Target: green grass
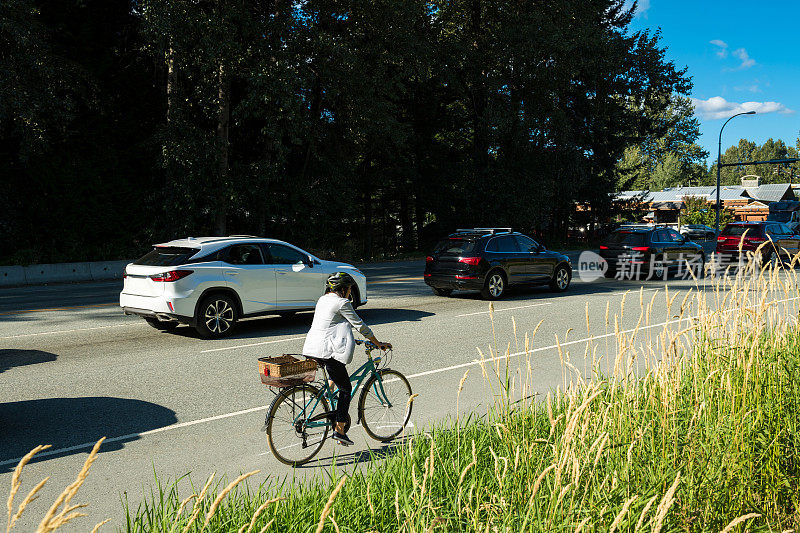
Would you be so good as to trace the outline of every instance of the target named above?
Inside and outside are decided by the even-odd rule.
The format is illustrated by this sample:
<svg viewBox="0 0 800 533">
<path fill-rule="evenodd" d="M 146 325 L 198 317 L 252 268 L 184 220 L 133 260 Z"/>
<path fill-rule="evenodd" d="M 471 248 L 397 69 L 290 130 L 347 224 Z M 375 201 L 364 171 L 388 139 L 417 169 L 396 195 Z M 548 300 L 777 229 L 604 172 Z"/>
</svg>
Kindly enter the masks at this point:
<svg viewBox="0 0 800 533">
<path fill-rule="evenodd" d="M 483 366 L 500 399 L 488 415 L 446 423 L 397 445 L 391 457 L 368 463 L 345 481 L 324 521 L 324 531 L 611 531 L 720 531 L 737 518 L 754 513 L 731 530 L 780 531 L 800 527 L 800 380 L 800 332 L 797 328 L 769 329 L 765 325 L 776 316 L 776 308 L 763 302 L 749 305 L 754 286 L 742 284 L 710 297 L 725 299 L 736 315 L 710 311 L 699 298 L 695 307 L 705 317 L 683 332 L 664 330 L 656 340 L 665 348 L 657 352 L 635 348 L 640 340 L 619 334 L 614 377 L 597 373 L 591 382 L 580 381 L 537 402 L 521 401 L 531 380 L 502 367 Z M 254 532 L 271 523 L 267 531 L 300 532 L 314 531 L 331 494 L 341 479 L 334 468 L 305 483 L 272 480 L 258 487 L 233 491 L 211 518 L 207 531 L 234 532 L 249 524 L 256 509 L 269 498 L 284 498 L 268 505 L 255 521 Z M 130 513 L 126 531 L 182 531 L 190 520 L 191 504 L 178 517 L 179 497 L 174 486 L 159 489 L 139 511 Z M 188 531 L 198 531 L 218 485 L 200 504 L 198 518 Z M 774 280 L 762 279 L 763 291 L 776 290 Z M 684 300 L 681 313 L 691 306 Z"/>
</svg>

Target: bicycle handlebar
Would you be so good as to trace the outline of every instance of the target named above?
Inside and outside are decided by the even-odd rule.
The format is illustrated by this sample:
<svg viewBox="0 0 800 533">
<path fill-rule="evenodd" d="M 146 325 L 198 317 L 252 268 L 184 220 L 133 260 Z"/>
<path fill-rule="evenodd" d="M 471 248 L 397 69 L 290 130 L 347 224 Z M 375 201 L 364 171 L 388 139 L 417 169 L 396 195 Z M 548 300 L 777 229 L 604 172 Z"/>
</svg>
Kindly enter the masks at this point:
<svg viewBox="0 0 800 533">
<path fill-rule="evenodd" d="M 365 345 L 366 348 L 371 350 L 374 349 L 378 349 L 378 346 L 372 342 L 368 340 L 360 340 L 356 339 L 355 342 L 356 345 Z"/>
</svg>

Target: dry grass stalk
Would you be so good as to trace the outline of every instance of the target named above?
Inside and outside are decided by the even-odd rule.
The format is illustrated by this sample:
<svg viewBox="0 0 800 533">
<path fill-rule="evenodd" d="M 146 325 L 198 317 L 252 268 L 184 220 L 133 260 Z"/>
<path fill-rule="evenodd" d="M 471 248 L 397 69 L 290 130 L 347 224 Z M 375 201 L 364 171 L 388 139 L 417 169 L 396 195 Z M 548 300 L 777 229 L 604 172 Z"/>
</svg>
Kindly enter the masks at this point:
<svg viewBox="0 0 800 533">
<path fill-rule="evenodd" d="M 259 533 L 265 533 L 270 526 L 274 521 L 276 519 L 271 519 L 260 531 Z"/>
<path fill-rule="evenodd" d="M 96 459 L 100 448 L 106 437 L 102 437 L 93 447 L 82 468 L 78 474 L 75 481 L 64 489 L 64 490 L 56 499 L 38 526 L 36 533 L 47 533 L 60 527 L 72 520 L 85 514 L 73 512 L 77 509 L 85 506 L 68 506 L 71 500 L 85 481 L 90 467 Z M 63 506 L 62 512 L 57 511 Z"/>
<path fill-rule="evenodd" d="M 28 505 L 37 498 L 39 492 L 50 478 L 49 476 L 45 478 L 30 491 L 26 497 L 20 504 L 17 511 L 10 521 L 8 527 L 7 532 L 11 530 L 16 522 L 21 516 Z"/>
<path fill-rule="evenodd" d="M 655 524 L 653 529 L 653 533 L 659 533 L 662 527 L 663 521 L 670 507 L 674 501 L 674 494 L 680 481 L 680 471 L 676 476 L 676 477 L 673 483 L 667 491 L 658 506 L 655 517 Z"/>
<path fill-rule="evenodd" d="M 110 522 L 111 519 L 109 518 L 95 525 L 91 532 L 92 533 L 96 533 L 99 531 L 100 527 L 109 522 Z"/>
<path fill-rule="evenodd" d="M 187 533 L 199 514 L 201 507 L 203 501 L 207 492 L 208 491 L 215 476 L 216 475 L 212 473 L 209 477 L 205 485 L 196 499 L 193 506 L 193 511 L 190 519 L 182 531 L 182 533 Z"/>
<path fill-rule="evenodd" d="M 580 533 L 583 529 L 584 526 L 589 522 L 590 518 L 591 517 L 586 517 L 580 522 L 576 528 L 574 533 Z"/>
<path fill-rule="evenodd" d="M 324 508 L 319 521 L 316 531 L 316 533 L 321 533 L 324 527 L 325 521 L 329 514 L 333 505 L 335 499 L 338 494 L 348 478 L 345 474 L 339 482 L 329 497 L 329 499 Z M 397 512 L 399 521 L 399 505 Z"/>
<path fill-rule="evenodd" d="M 622 521 L 630 506 L 639 496 L 635 495 L 630 498 L 624 502 L 623 507 L 615 518 L 610 528 L 609 533 L 614 533 L 619 525 Z"/>
<path fill-rule="evenodd" d="M 255 470 L 239 476 L 227 486 L 225 488 L 215 499 L 206 515 L 206 518 L 202 527 L 201 531 L 207 527 L 209 523 L 223 499 L 240 483 L 246 479 L 260 472 L 260 470 Z"/>
<path fill-rule="evenodd" d="M 639 520 L 638 519 L 634 532 L 638 532 L 644 523 L 645 517 L 650 508 L 657 498 L 657 494 L 649 500 L 641 512 Z"/>
<path fill-rule="evenodd" d="M 332 513 L 329 517 L 329 519 L 332 523 L 336 532 L 337 533 L 341 533 L 338 525 Z"/>
<path fill-rule="evenodd" d="M 198 497 L 198 494 L 193 494 L 181 501 L 179 508 L 175 516 L 175 521 L 174 519 L 173 526 L 174 526 L 180 518 L 186 505 L 192 500 Z"/>
<path fill-rule="evenodd" d="M 7 533 L 10 531 L 13 526 L 12 516 L 13 510 L 13 502 L 21 484 L 21 473 L 24 468 L 36 454 L 51 447 L 51 445 L 39 445 L 25 455 L 17 465 L 12 475 L 11 486 L 7 502 L 8 518 Z"/>
<path fill-rule="evenodd" d="M 255 511 L 247 528 L 246 533 L 250 533 L 254 526 L 258 518 L 263 511 L 270 505 L 285 498 L 278 497 L 266 501 Z M 239 533 L 241 533 L 245 526 L 242 526 Z"/>
<path fill-rule="evenodd" d="M 729 533 L 739 524 L 743 522 L 752 518 L 757 518 L 761 516 L 759 513 L 750 513 L 736 518 L 727 525 L 720 533 Z"/>
</svg>

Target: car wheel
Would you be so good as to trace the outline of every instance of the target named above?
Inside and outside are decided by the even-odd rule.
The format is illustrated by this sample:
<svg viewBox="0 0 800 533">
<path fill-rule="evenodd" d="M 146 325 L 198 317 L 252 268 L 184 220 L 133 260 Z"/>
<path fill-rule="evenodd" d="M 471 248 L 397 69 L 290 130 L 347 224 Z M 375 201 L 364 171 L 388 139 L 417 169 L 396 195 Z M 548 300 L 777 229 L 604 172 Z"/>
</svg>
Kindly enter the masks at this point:
<svg viewBox="0 0 800 533">
<path fill-rule="evenodd" d="M 453 289 L 437 288 L 433 288 L 434 295 L 446 297 L 451 295 L 453 293 Z"/>
<path fill-rule="evenodd" d="M 163 331 L 169 331 L 173 330 L 179 326 L 179 322 L 175 321 L 162 321 L 156 318 L 147 317 L 145 320 L 149 325 L 158 330 Z"/>
<path fill-rule="evenodd" d="M 562 265 L 557 267 L 552 279 L 549 284 L 551 290 L 558 292 L 563 292 L 570 286 L 571 276 L 567 267 Z"/>
<path fill-rule="evenodd" d="M 654 256 L 651 260 L 650 268 L 650 272 L 646 273 L 649 279 L 662 280 L 666 280 L 666 275 L 668 271 L 666 267 L 663 263 L 663 256 Z"/>
<path fill-rule="evenodd" d="M 506 278 L 503 272 L 499 270 L 495 270 L 489 272 L 486 276 L 483 288 L 481 292 L 483 298 L 490 300 L 498 300 L 505 294 L 507 282 Z"/>
<path fill-rule="evenodd" d="M 198 308 L 195 327 L 200 336 L 207 338 L 221 338 L 231 333 L 238 319 L 238 313 L 236 305 L 232 297 L 224 294 L 216 294 L 208 297 L 203 300 Z"/>
</svg>

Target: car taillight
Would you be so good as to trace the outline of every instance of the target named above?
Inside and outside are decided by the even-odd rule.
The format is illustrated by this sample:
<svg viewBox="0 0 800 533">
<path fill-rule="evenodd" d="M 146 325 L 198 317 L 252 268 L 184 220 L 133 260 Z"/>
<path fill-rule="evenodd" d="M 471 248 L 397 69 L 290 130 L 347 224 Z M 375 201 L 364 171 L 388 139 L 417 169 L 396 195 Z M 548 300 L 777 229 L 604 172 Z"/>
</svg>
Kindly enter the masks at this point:
<svg viewBox="0 0 800 533">
<path fill-rule="evenodd" d="M 434 261 L 434 258 L 431 256 L 427 256 L 426 259 L 426 263 L 430 263 Z"/>
<path fill-rule="evenodd" d="M 191 274 L 194 271 L 188 270 L 176 270 L 163 273 L 150 275 L 149 277 L 152 281 L 161 282 L 173 282 L 181 279 Z"/>
<path fill-rule="evenodd" d="M 478 264 L 480 263 L 481 259 L 480 257 L 463 257 L 459 259 L 459 263 L 460 262 L 473 266 L 479 265 Z"/>
<path fill-rule="evenodd" d="M 641 252 L 645 252 L 649 251 L 649 247 L 645 246 L 636 246 L 631 248 L 634 251 Z"/>
<path fill-rule="evenodd" d="M 601 250 L 608 250 L 608 246 L 602 245 L 600 245 L 599 248 Z"/>
<path fill-rule="evenodd" d="M 724 236 L 718 236 L 717 238 L 717 242 L 722 242 L 726 241 L 727 238 Z"/>
</svg>

